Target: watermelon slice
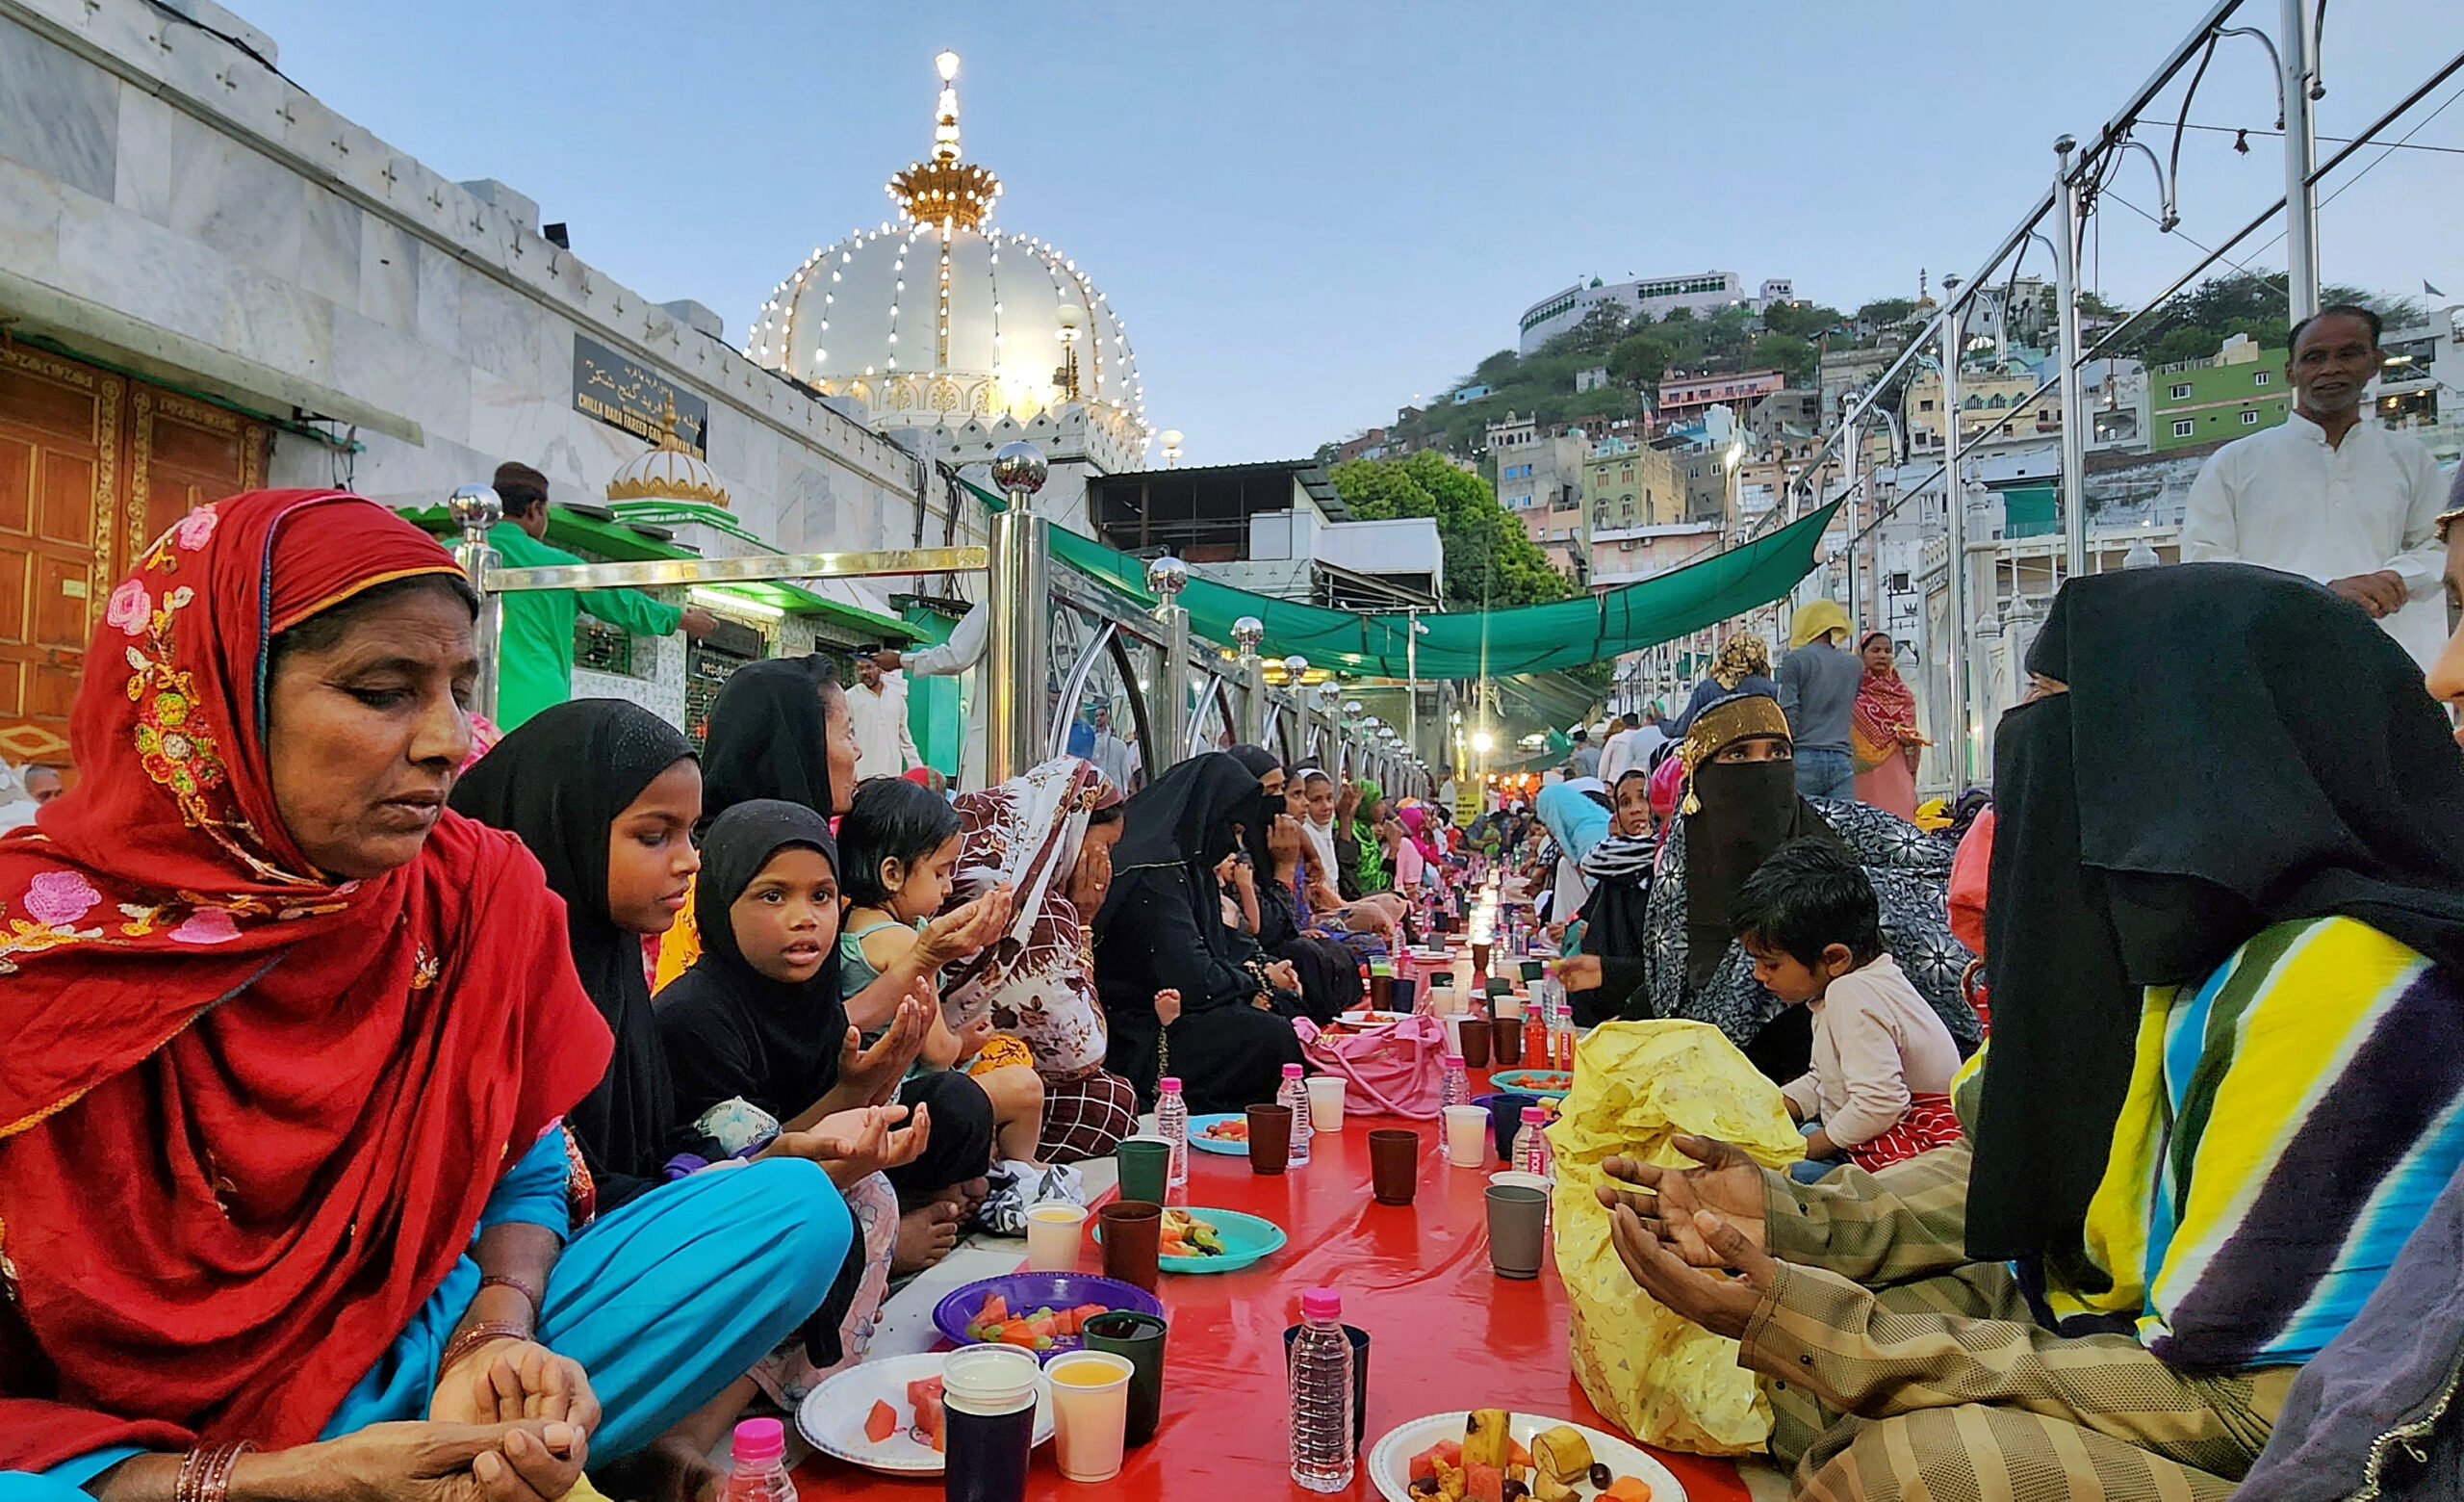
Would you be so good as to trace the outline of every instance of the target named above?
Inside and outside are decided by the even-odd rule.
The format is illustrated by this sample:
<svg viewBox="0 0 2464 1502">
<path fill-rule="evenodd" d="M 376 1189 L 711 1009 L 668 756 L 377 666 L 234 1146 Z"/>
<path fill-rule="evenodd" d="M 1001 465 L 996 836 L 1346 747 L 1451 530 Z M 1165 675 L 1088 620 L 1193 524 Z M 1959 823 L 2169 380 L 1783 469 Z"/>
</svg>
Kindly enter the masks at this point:
<svg viewBox="0 0 2464 1502">
<path fill-rule="evenodd" d="M 998 1326 L 1007 1322 L 1009 1314 L 1006 1299 L 996 1294 L 988 1296 L 978 1313 L 977 1322 L 988 1326 Z"/>
<path fill-rule="evenodd" d="M 1467 1502 L 1503 1502 L 1503 1474 L 1498 1466 L 1484 1464 L 1476 1464 L 1465 1467 L 1466 1496 Z"/>
<path fill-rule="evenodd" d="M 876 1401 L 865 1419 L 865 1434 L 870 1442 L 877 1444 L 887 1439 L 899 1428 L 897 1411 L 885 1401 Z"/>
<path fill-rule="evenodd" d="M 907 1385 L 906 1397 L 914 1414 L 914 1424 L 911 1433 L 912 1437 L 939 1453 L 943 1448 L 944 1413 L 942 1406 L 943 1381 L 939 1376 L 911 1381 Z"/>
<path fill-rule="evenodd" d="M 1433 1448 L 1411 1457 L 1408 1467 L 1407 1480 L 1414 1481 L 1436 1478 L 1437 1473 L 1435 1459 L 1435 1451 Z"/>
</svg>

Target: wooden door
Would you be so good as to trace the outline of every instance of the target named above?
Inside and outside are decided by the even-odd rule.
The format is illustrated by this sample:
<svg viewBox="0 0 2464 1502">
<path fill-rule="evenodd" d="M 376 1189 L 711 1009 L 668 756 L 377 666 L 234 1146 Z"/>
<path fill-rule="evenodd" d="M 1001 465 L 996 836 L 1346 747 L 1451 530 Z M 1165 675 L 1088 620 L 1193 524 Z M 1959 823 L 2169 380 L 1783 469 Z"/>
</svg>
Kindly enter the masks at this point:
<svg viewBox="0 0 2464 1502">
<path fill-rule="evenodd" d="M 123 509 L 125 524 L 114 579 L 125 575 L 151 542 L 196 505 L 261 485 L 267 428 L 238 414 L 137 381 L 130 381 L 128 489 Z"/>
<path fill-rule="evenodd" d="M 0 345 L 0 755 L 13 764 L 68 762 L 67 720 L 93 612 L 102 609 L 116 561 L 124 380 L 106 372 L 20 348 Z"/>
<path fill-rule="evenodd" d="M 92 625 L 101 618 L 109 591 L 151 541 L 193 505 L 262 484 L 270 433 L 265 424 L 72 359 L 0 342 L 0 760 L 68 766 L 67 722 Z"/>
</svg>

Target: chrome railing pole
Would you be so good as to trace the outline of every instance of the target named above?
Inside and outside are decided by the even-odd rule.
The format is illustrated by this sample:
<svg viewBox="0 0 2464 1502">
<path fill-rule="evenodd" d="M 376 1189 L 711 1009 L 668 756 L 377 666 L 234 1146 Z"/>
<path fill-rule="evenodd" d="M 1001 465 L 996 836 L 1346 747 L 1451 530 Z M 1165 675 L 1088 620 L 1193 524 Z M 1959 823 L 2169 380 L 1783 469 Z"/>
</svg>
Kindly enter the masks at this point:
<svg viewBox="0 0 2464 1502">
<path fill-rule="evenodd" d="M 1235 675 L 1240 687 L 1235 701 L 1239 708 L 1239 717 L 1234 729 L 1237 741 L 1249 744 L 1265 745 L 1267 694 L 1263 666 L 1258 650 L 1264 632 L 1263 622 L 1254 616 L 1242 616 L 1233 623 L 1232 634 L 1237 650 Z"/>
<path fill-rule="evenodd" d="M 499 693 L 499 656 L 501 623 L 501 596 L 493 583 L 499 557 L 487 539 L 488 532 L 502 517 L 501 499 L 491 486 L 474 484 L 457 487 L 448 501 L 447 511 L 461 532 L 450 553 L 479 597 L 479 607 L 474 628 L 478 670 L 474 688 L 474 710 L 495 722 Z"/>
<path fill-rule="evenodd" d="M 1160 600 L 1152 614 L 1164 634 L 1158 652 L 1160 659 L 1149 700 L 1151 725 L 1161 746 L 1168 752 L 1168 765 L 1187 759 L 1191 711 L 1189 701 L 1189 615 L 1178 600 L 1188 579 L 1188 569 L 1180 559 L 1167 555 L 1149 561 L 1146 572 L 1148 589 Z"/>
<path fill-rule="evenodd" d="M 2085 574 L 2086 535 L 2084 507 L 2085 415 L 2078 310 L 2077 257 L 2080 230 L 2081 193 L 2072 168 L 2074 138 L 2065 134 L 2054 144 L 2059 162 L 2055 192 L 2057 201 L 2056 281 L 2062 470 L 2062 501 L 2065 536 L 2065 580 L 2075 579 Z"/>
<path fill-rule="evenodd" d="M 988 787 L 1022 774 L 1037 762 L 1044 717 L 1043 691 L 1048 654 L 1047 522 L 1034 514 L 1031 506 L 1048 473 L 1043 455 L 1034 445 L 1014 441 L 998 451 L 992 464 L 992 478 L 1008 498 L 1008 507 L 991 517 L 987 587 L 988 645 L 981 697 L 985 706 L 986 775 Z"/>
</svg>

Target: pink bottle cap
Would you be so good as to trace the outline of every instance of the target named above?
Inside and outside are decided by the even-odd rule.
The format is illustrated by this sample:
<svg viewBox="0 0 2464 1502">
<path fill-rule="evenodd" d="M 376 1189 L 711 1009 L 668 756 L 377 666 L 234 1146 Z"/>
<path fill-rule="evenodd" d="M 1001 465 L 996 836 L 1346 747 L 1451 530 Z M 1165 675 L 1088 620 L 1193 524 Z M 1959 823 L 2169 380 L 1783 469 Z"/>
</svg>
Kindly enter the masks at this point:
<svg viewBox="0 0 2464 1502">
<path fill-rule="evenodd" d="M 1465 1059 L 1458 1053 L 1450 1053 L 1444 1056 L 1444 1066 L 1450 1070 L 1465 1068 Z"/>
<path fill-rule="evenodd" d="M 736 1425 L 733 1433 L 732 1457 L 741 1465 L 763 1466 L 778 1463 L 783 1460 L 784 1450 L 783 1427 L 780 1420 L 772 1418 L 757 1418 L 742 1421 Z"/>
<path fill-rule="evenodd" d="M 1301 1299 L 1301 1311 L 1306 1320 L 1331 1322 L 1340 1320 L 1342 1311 L 1341 1297 L 1338 1290 L 1327 1287 L 1305 1290 Z"/>
<path fill-rule="evenodd" d="M 1303 1064 L 1292 1063 L 1282 1066 L 1282 1075 L 1285 1079 L 1292 1079 L 1302 1078 L 1305 1075 L 1305 1070 Z"/>
<path fill-rule="evenodd" d="M 1534 1105 L 1522 1108 L 1522 1120 L 1527 1124 L 1545 1124 L 1550 1120 L 1548 1111 L 1540 1106 Z"/>
<path fill-rule="evenodd" d="M 1177 1094 L 1182 1092 L 1182 1080 L 1176 1076 L 1165 1076 L 1159 1080 L 1159 1091 L 1166 1094 Z"/>
</svg>

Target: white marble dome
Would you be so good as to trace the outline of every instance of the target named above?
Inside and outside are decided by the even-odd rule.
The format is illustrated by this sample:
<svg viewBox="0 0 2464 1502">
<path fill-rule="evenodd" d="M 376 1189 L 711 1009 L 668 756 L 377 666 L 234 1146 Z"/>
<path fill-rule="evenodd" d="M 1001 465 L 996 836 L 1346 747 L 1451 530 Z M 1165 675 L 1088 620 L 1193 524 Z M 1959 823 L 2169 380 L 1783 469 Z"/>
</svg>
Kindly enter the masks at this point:
<svg viewBox="0 0 2464 1502">
<path fill-rule="evenodd" d="M 679 436 L 672 400 L 667 406 L 663 437 L 654 447 L 621 465 L 605 486 L 604 494 L 610 502 L 652 501 L 696 502 L 727 508 L 731 495 L 708 463 L 686 449 Z"/>
<path fill-rule="evenodd" d="M 1130 449 L 1142 449 L 1148 433 L 1136 360 L 1119 319 L 1085 272 L 1051 244 L 985 223 L 1001 185 L 988 169 L 959 158 L 954 56 L 937 58 L 942 79 L 934 155 L 897 174 L 888 186 L 903 217 L 815 250 L 763 302 L 745 350 L 749 358 L 823 391 L 860 401 L 885 427 L 1027 420 L 1076 402 Z"/>
</svg>

